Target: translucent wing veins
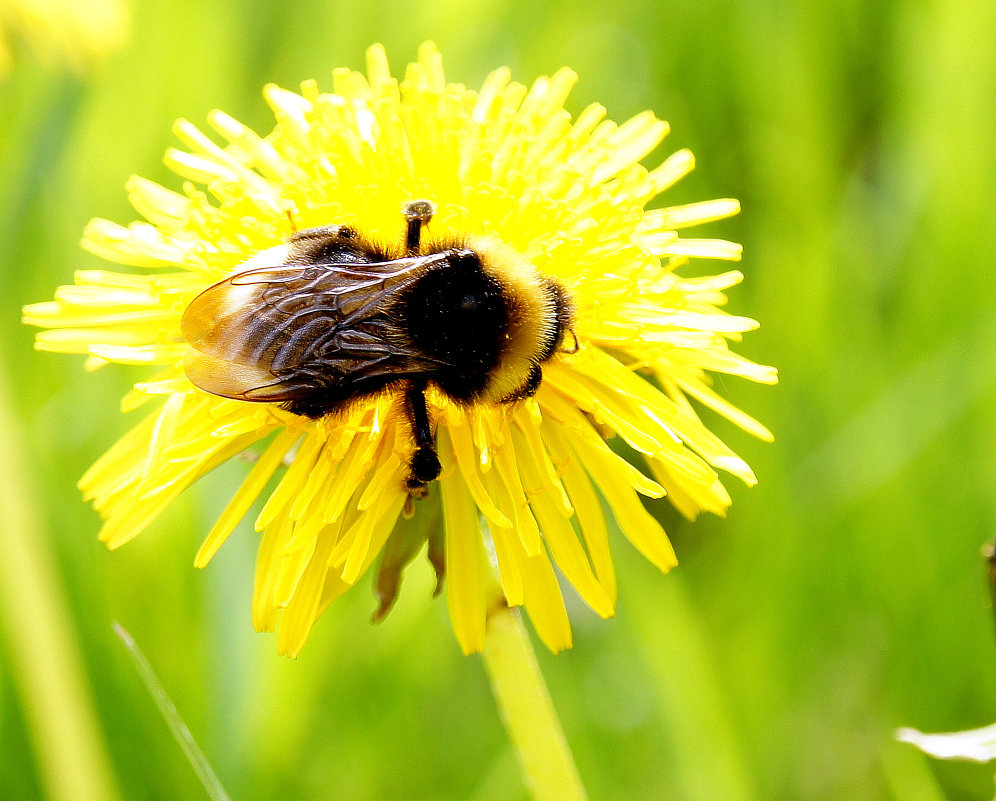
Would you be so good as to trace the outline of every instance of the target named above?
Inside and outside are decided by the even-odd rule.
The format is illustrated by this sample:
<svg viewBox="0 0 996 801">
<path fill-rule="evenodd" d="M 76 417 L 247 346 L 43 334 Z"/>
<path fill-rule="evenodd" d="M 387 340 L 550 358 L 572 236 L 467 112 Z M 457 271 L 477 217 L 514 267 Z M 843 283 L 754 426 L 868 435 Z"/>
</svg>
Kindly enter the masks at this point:
<svg viewBox="0 0 996 801">
<path fill-rule="evenodd" d="M 375 391 L 393 380 L 429 371 L 439 365 L 407 344 L 392 311 L 400 294 L 418 275 L 445 261 L 445 254 L 436 253 L 425 256 L 357 264 L 291 264 L 253 269 L 233 275 L 207 289 L 192 301 L 181 319 L 181 333 L 193 349 L 184 365 L 192 382 L 208 392 L 245 400 L 293 400 L 324 391 L 330 403 L 366 391 Z"/>
</svg>

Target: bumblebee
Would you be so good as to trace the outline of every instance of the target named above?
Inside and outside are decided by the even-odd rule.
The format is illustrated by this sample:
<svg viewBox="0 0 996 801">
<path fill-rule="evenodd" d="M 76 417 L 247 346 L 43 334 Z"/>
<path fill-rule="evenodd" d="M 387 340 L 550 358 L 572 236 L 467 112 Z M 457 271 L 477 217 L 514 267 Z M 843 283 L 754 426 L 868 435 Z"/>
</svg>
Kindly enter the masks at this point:
<svg viewBox="0 0 996 801">
<path fill-rule="evenodd" d="M 339 412 L 355 400 L 388 390 L 400 392 L 415 445 L 407 481 L 409 490 L 421 491 L 441 473 L 424 392 L 431 384 L 456 404 L 509 403 L 532 396 L 541 385 L 543 365 L 562 345 L 572 320 L 571 302 L 561 285 L 539 274 L 527 260 L 503 243 L 483 237 L 422 243 L 422 232 L 435 210 L 429 201 L 414 201 L 404 205 L 404 238 L 401 247 L 382 247 L 348 226 L 335 225 L 295 232 L 283 244 L 258 253 L 227 278 L 203 291 L 186 307 L 181 320 L 181 334 L 190 347 L 183 365 L 190 382 L 209 393 L 242 401 L 282 403 L 288 411 L 314 419 Z"/>
</svg>

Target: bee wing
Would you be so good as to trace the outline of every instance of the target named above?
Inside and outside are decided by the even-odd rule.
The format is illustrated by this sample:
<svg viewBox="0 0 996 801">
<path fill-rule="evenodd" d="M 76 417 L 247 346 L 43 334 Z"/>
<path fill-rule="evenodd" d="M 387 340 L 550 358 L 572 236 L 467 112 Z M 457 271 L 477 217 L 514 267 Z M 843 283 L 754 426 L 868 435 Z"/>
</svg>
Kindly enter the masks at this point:
<svg viewBox="0 0 996 801">
<path fill-rule="evenodd" d="M 231 362 L 209 354 L 190 349 L 184 357 L 184 370 L 191 383 L 207 392 L 224 397 L 252 401 L 288 401 L 300 396 L 304 390 L 278 378 L 263 368 Z"/>
<path fill-rule="evenodd" d="M 205 290 L 190 303 L 181 319 L 181 335 L 191 347 L 183 364 L 189 380 L 203 390 L 229 398 L 256 401 L 289 401 L 306 396 L 317 389 L 350 384 L 357 392 L 382 386 L 389 380 L 423 372 L 436 366 L 397 337 L 397 326 L 386 312 L 398 292 L 423 270 L 444 258 L 440 253 L 426 256 L 362 264 L 316 264 L 263 267 L 237 273 Z"/>
</svg>

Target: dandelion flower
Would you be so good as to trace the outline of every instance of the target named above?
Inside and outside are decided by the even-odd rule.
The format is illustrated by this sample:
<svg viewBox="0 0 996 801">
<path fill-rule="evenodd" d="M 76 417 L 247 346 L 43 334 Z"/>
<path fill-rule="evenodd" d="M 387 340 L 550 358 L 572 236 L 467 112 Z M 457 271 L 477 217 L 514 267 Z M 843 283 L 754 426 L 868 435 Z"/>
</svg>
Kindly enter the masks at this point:
<svg viewBox="0 0 996 801">
<path fill-rule="evenodd" d="M 87 354 L 91 368 L 110 362 L 156 366 L 122 401 L 124 411 L 155 407 L 84 475 L 79 485 L 105 521 L 99 538 L 114 549 L 133 538 L 192 482 L 240 453 L 256 451 L 256 462 L 205 540 L 194 561 L 203 567 L 258 499 L 265 495 L 254 527 L 261 533 L 251 613 L 258 630 L 279 630 L 279 650 L 295 656 L 326 607 L 376 564 L 382 614 L 391 605 L 403 567 L 424 547 L 444 585 L 455 634 L 465 653 L 480 651 L 494 582 L 510 605 L 525 607 L 542 641 L 555 652 L 572 644 L 558 572 L 601 617 L 614 614 L 616 582 L 609 542 L 610 520 L 645 557 L 665 572 L 677 563 L 666 533 L 639 499 L 666 497 L 688 519 L 705 510 L 722 515 L 731 502 L 719 472 L 755 484 L 751 468 L 702 423 L 695 408 L 705 406 L 761 439 L 771 439 L 767 429 L 712 390 L 710 374 L 723 373 L 774 384 L 776 372 L 737 355 L 728 347 L 758 323 L 723 311 L 724 291 L 742 280 L 739 271 L 683 278 L 680 269 L 692 258 L 738 261 L 742 249 L 729 241 L 681 236 L 684 229 L 738 213 L 737 201 L 725 199 L 649 210 L 645 207 L 693 168 L 693 155 L 680 150 L 649 171 L 638 163 L 662 141 L 669 127 L 647 111 L 617 126 L 596 103 L 572 118 L 562 106 L 577 76 L 567 68 L 525 87 L 500 68 L 476 92 L 445 80 L 438 51 L 430 42 L 400 80 L 391 76 L 383 47 L 369 49 L 367 74 L 336 70 L 331 94 L 306 81 L 299 94 L 270 85 L 263 92 L 277 119 L 274 131 L 263 137 L 219 110 L 208 115 L 214 138 L 183 119 L 174 128 L 185 149 L 169 149 L 165 162 L 186 181 L 180 193 L 135 176 L 126 189 L 144 221 L 123 227 L 99 218 L 88 225 L 83 244 L 92 253 L 142 271 L 83 270 L 49 302 L 26 307 L 25 322 L 46 328 L 36 339 L 41 350 Z M 534 396 L 511 403 L 455 404 L 430 385 L 427 395 L 442 470 L 427 499 L 414 504 L 415 521 L 398 525 L 411 505 L 405 481 L 414 446 L 394 385 L 317 420 L 293 414 L 278 403 L 254 403 L 219 397 L 196 388 L 185 374 L 180 319 L 191 300 L 297 230 L 343 223 L 380 242 L 398 241 L 401 205 L 417 198 L 433 202 L 432 234 L 442 238 L 486 236 L 500 241 L 570 294 L 577 348 L 563 349 L 543 365 L 543 380 Z"/>
</svg>

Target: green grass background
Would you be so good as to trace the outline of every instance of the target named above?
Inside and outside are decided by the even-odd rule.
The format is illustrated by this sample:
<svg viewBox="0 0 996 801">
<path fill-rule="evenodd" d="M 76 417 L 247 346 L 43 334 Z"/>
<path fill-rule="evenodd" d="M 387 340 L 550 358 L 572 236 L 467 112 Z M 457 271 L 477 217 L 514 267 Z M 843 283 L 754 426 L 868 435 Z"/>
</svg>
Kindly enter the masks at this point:
<svg viewBox="0 0 996 801">
<path fill-rule="evenodd" d="M 188 493 L 140 538 L 113 555 L 97 543 L 98 516 L 77 495 L 75 480 L 132 423 L 116 412 L 118 398 L 142 372 L 115 367 L 86 375 L 79 358 L 33 352 L 18 309 L 46 298 L 77 269 L 102 266 L 76 244 L 89 217 L 133 220 L 122 185 L 131 172 L 179 186 L 160 161 L 177 116 L 200 122 L 215 106 L 265 132 L 273 123 L 259 90 L 269 80 L 291 88 L 310 77 L 329 89 L 334 66 L 363 67 L 366 46 L 383 41 L 397 74 L 426 37 L 438 41 L 450 79 L 474 86 L 501 63 L 526 83 L 567 63 L 582 75 L 569 110 L 600 100 L 618 122 L 648 107 L 672 123 L 672 134 L 651 162 L 680 147 L 692 147 L 700 165 L 665 202 L 738 196 L 745 211 L 704 233 L 744 242 L 746 283 L 732 292 L 731 310 L 763 321 L 740 351 L 782 370 L 776 389 L 720 378 L 719 388 L 776 432 L 775 444 L 759 443 L 716 420 L 716 429 L 757 469 L 759 487 L 734 486 L 730 517 L 687 524 L 659 506 L 683 564 L 662 577 L 618 537 L 619 615 L 603 622 L 576 603 L 574 650 L 539 657 L 592 800 L 771 801 L 989 799 L 993 792 L 991 767 L 932 762 L 890 738 L 896 725 L 951 731 L 996 722 L 996 655 L 979 545 L 996 531 L 996 146 L 996 6 L 989 0 L 585 2 L 384 2 L 147 0 L 136 5 L 130 43 L 86 79 L 36 64 L 27 51 L 0 87 L 0 407 L 7 586 L 0 586 L 0 799 L 85 798 L 57 792 L 56 737 L 78 725 L 98 751 L 82 761 L 129 800 L 205 798 L 110 625 L 119 620 L 143 647 L 233 799 L 525 799 L 524 790 L 478 659 L 461 656 L 425 569 L 412 569 L 396 611 L 379 627 L 367 625 L 374 603 L 367 583 L 332 606 L 297 662 L 277 657 L 275 637 L 252 634 L 248 615 L 255 536 L 244 524 L 204 572 L 190 567 L 198 542 L 246 468 L 229 464 Z M 66 655 L 82 669 L 66 697 L 45 677 Z M 48 582 L 37 584 L 9 542 L 27 536 Z M 53 602 L 67 611 L 62 629 L 44 612 Z M 64 657 L 44 650 L 56 630 Z"/>
</svg>

